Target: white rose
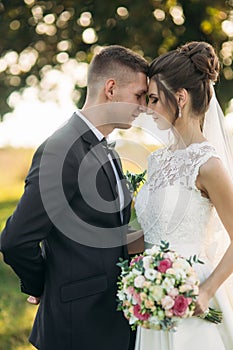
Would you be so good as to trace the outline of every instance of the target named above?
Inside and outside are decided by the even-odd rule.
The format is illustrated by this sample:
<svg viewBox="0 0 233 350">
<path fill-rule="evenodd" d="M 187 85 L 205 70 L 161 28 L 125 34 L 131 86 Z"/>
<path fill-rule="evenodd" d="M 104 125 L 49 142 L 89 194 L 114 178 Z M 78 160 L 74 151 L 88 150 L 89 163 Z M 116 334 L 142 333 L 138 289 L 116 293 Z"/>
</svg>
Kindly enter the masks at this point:
<svg viewBox="0 0 233 350">
<path fill-rule="evenodd" d="M 167 274 L 175 275 L 175 270 L 172 268 L 168 268 L 166 271 Z"/>
<path fill-rule="evenodd" d="M 150 280 L 153 281 L 154 281 L 157 276 L 157 271 L 154 270 L 150 268 L 149 268 L 145 270 L 145 277 Z"/>
<path fill-rule="evenodd" d="M 127 283 L 130 278 L 134 276 L 134 275 L 131 270 L 128 274 L 129 275 L 124 276 L 122 280 L 123 280 L 124 283 Z"/>
<path fill-rule="evenodd" d="M 191 285 L 185 284 L 181 286 L 180 285 L 179 290 L 182 294 L 183 293 L 187 292 L 193 289 Z"/>
<path fill-rule="evenodd" d="M 129 320 L 129 324 L 132 325 L 137 321 L 139 320 L 133 315 L 132 315 Z"/>
<path fill-rule="evenodd" d="M 136 275 L 140 275 L 143 273 L 139 270 L 134 268 L 132 270 L 132 274 Z"/>
<path fill-rule="evenodd" d="M 174 269 L 178 269 L 185 270 L 185 271 L 190 269 L 190 265 L 185 259 L 179 258 L 173 262 L 173 267 Z"/>
<path fill-rule="evenodd" d="M 155 245 L 151 248 L 152 254 L 155 254 L 160 252 L 160 247 L 156 245 Z"/>
<path fill-rule="evenodd" d="M 143 266 L 145 269 L 149 269 L 150 267 L 150 265 L 152 261 L 152 257 L 150 256 L 145 256 L 143 259 Z"/>
<path fill-rule="evenodd" d="M 180 268 L 174 268 L 176 279 L 178 279 L 185 280 L 186 278 L 186 274 L 184 270 Z"/>
<path fill-rule="evenodd" d="M 134 286 L 137 288 L 142 288 L 144 284 L 145 280 L 144 276 L 141 275 L 137 276 L 134 280 Z"/>
<path fill-rule="evenodd" d="M 175 280 L 174 278 L 168 278 L 166 277 L 162 283 L 162 287 L 169 293 L 171 289 L 172 290 L 174 288 Z"/>
<path fill-rule="evenodd" d="M 190 276 L 186 279 L 186 284 L 193 285 L 195 285 L 197 281 L 197 280 L 196 276 L 192 276 L 194 275 Z"/>
<path fill-rule="evenodd" d="M 117 295 L 119 299 L 119 300 L 123 301 L 125 299 L 125 295 L 124 291 L 120 290 L 122 291 L 118 291 Z"/>
<path fill-rule="evenodd" d="M 157 286 L 152 286 L 150 289 L 150 291 L 155 301 L 160 301 L 162 298 L 164 294 L 163 290 L 164 289 L 160 286 L 155 285 Z"/>
</svg>

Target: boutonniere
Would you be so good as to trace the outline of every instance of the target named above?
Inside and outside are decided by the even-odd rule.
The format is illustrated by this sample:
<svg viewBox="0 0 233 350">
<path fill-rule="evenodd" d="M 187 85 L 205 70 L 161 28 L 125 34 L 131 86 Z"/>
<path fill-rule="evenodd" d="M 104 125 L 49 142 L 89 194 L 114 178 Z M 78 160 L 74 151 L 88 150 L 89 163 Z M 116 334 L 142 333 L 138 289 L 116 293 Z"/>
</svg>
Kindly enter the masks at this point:
<svg viewBox="0 0 233 350">
<path fill-rule="evenodd" d="M 138 230 L 142 227 L 140 225 L 138 222 L 134 205 L 135 203 L 135 199 L 141 185 L 145 183 L 146 179 L 145 176 L 147 171 L 146 170 L 143 172 L 139 174 L 137 174 L 130 172 L 127 170 L 125 174 L 125 178 L 127 182 L 127 186 L 130 192 L 132 197 L 131 214 L 130 220 L 129 224 L 133 229 Z"/>
<path fill-rule="evenodd" d="M 139 174 L 137 174 L 130 172 L 127 169 L 125 176 L 126 179 L 128 184 L 128 187 L 133 196 L 135 197 L 137 193 L 140 186 L 140 184 L 142 184 L 146 181 L 145 177 L 146 173 L 146 170 L 143 172 Z"/>
</svg>

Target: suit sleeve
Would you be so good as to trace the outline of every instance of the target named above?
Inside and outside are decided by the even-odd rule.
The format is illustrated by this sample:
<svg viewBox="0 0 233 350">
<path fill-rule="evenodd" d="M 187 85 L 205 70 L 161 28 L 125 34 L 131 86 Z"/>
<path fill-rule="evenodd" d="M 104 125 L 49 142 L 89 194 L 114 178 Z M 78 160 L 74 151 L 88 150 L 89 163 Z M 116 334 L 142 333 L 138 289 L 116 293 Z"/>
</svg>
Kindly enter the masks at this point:
<svg viewBox="0 0 233 350">
<path fill-rule="evenodd" d="M 1 252 L 3 253 L 4 261 L 11 266 L 20 279 L 22 292 L 38 297 L 42 295 L 44 284 L 44 277 L 46 265 L 45 258 L 42 252 L 41 243 L 47 236 L 52 233 L 54 226 L 47 212 L 41 197 L 40 176 L 41 155 L 44 154 L 42 146 L 35 154 L 33 160 L 31 168 L 25 182 L 25 189 L 23 194 L 13 215 L 9 218 L 1 235 Z M 72 161 L 68 157 L 63 164 L 64 181 L 63 185 L 66 190 L 67 201 L 72 197 L 75 191 L 75 183 L 76 177 Z M 53 172 L 54 166 L 58 161 L 58 156 L 54 154 L 46 154 L 45 169 L 43 173 L 44 178 L 54 178 L 58 175 Z M 52 204 L 55 215 L 59 215 L 62 209 L 56 201 Z M 52 181 L 49 181 L 47 190 L 51 193 L 56 193 L 56 188 Z"/>
</svg>

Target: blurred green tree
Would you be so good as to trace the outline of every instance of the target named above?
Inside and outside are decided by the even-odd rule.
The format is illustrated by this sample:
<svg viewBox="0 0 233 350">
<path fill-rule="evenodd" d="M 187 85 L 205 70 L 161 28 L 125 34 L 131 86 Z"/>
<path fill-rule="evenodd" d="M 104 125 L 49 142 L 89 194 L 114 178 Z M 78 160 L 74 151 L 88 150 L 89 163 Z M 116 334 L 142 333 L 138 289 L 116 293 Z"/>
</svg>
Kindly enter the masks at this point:
<svg viewBox="0 0 233 350">
<path fill-rule="evenodd" d="M 120 0 L 111 1 L 93 0 L 53 0 L 49 1 L 31 0 L 6 0 L 0 2 L 1 39 L 0 44 L 0 119 L 13 107 L 10 97 L 13 93 L 20 93 L 26 87 L 33 86 L 37 88 L 39 99 L 49 99 L 54 88 L 53 84 L 44 80 L 46 73 L 52 69 L 60 70 L 66 72 L 67 67 L 78 72 L 85 70 L 93 55 L 97 51 L 104 45 L 119 44 L 129 47 L 145 56 L 149 60 L 190 40 L 204 40 L 210 42 L 216 49 L 222 63 L 221 89 L 217 92 L 224 110 L 232 97 L 233 85 L 233 66 L 232 62 L 233 50 L 233 0 L 224 1 L 214 0 Z M 78 73 L 73 76 L 74 92 L 72 98 L 76 104 L 81 105 L 85 94 L 85 79 L 79 79 Z"/>
</svg>

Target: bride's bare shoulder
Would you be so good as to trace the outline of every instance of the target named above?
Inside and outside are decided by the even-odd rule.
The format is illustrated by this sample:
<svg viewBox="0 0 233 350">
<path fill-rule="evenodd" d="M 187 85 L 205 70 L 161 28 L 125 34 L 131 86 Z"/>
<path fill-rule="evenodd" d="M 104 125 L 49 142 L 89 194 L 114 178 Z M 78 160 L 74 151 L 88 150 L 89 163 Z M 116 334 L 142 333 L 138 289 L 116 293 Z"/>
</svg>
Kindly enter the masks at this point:
<svg viewBox="0 0 233 350">
<path fill-rule="evenodd" d="M 213 156 L 212 155 L 200 168 L 200 175 L 206 176 L 223 171 L 227 171 L 226 170 L 221 159 L 217 157 Z"/>
<path fill-rule="evenodd" d="M 223 163 L 222 160 L 217 157 L 211 157 L 200 167 L 199 172 L 199 181 L 205 186 L 215 185 L 219 185 L 221 181 L 221 183 L 232 182 L 230 178 L 230 176 Z"/>
</svg>

